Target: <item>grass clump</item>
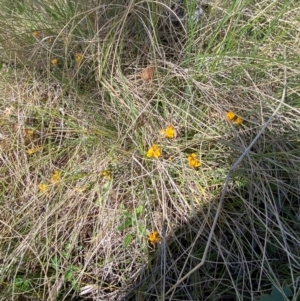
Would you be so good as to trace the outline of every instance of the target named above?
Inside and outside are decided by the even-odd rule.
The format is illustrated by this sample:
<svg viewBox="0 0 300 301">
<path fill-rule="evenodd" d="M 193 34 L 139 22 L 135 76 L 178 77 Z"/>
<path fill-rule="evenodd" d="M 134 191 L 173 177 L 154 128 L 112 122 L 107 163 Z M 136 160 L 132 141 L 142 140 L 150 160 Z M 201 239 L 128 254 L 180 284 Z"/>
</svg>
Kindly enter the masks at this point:
<svg viewBox="0 0 300 301">
<path fill-rule="evenodd" d="M 2 2 L 0 38 L 1 44 L 0 125 L 1 168 L 0 193 L 0 298 L 4 300 L 241 300 L 298 299 L 299 249 L 299 113 L 298 5 L 295 1 L 266 1 L 262 3 L 237 1 L 184 1 L 179 5 L 169 1 L 60 1 L 36 1 Z"/>
</svg>

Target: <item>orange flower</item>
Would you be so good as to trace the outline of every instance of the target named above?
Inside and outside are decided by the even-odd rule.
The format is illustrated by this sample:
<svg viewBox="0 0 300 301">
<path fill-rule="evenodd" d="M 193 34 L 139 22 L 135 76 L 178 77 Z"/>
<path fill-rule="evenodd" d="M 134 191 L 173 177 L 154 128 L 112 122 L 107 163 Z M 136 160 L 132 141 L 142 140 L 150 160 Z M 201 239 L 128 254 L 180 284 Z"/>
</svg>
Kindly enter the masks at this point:
<svg viewBox="0 0 300 301">
<path fill-rule="evenodd" d="M 192 168 L 196 168 L 201 166 L 201 163 L 196 153 L 194 153 L 190 154 L 187 158 L 188 162 L 188 165 Z"/>
<path fill-rule="evenodd" d="M 228 111 L 226 114 L 226 118 L 231 122 L 234 124 L 235 124 L 239 125 L 242 124 L 243 121 L 241 117 L 236 116 L 232 111 Z"/>
<path fill-rule="evenodd" d="M 171 125 L 169 125 L 166 129 L 162 129 L 161 132 L 162 136 L 163 134 L 165 138 L 174 138 L 175 134 L 175 131 L 173 126 Z"/>
<path fill-rule="evenodd" d="M 146 155 L 149 158 L 159 158 L 161 155 L 161 149 L 157 144 L 153 144 L 152 147 L 149 148 Z"/>
<path fill-rule="evenodd" d="M 157 231 L 154 231 L 150 233 L 148 237 L 148 240 L 150 244 L 154 247 L 159 243 L 161 242 L 161 239 Z"/>
</svg>

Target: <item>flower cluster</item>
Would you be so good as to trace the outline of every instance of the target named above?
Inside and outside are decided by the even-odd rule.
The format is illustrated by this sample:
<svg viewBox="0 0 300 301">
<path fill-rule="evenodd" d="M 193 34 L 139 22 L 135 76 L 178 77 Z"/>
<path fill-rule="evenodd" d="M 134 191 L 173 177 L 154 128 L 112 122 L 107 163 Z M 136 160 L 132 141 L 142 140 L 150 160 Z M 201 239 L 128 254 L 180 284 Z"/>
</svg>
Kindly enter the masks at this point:
<svg viewBox="0 0 300 301">
<path fill-rule="evenodd" d="M 243 123 L 243 122 L 242 118 L 238 116 L 234 113 L 232 111 L 228 111 L 226 114 L 226 118 L 231 122 L 234 124 L 239 125 Z"/>
<path fill-rule="evenodd" d="M 149 158 L 156 158 L 156 159 L 160 157 L 161 155 L 161 149 L 157 144 L 153 144 L 148 150 L 146 156 Z"/>
<path fill-rule="evenodd" d="M 188 162 L 188 165 L 192 168 L 196 168 L 201 166 L 201 163 L 196 153 L 194 153 L 190 154 L 187 158 Z"/>
<path fill-rule="evenodd" d="M 53 184 L 56 184 L 60 182 L 61 178 L 60 176 L 61 172 L 59 170 L 55 170 L 49 182 Z M 38 186 L 39 192 L 42 193 L 46 192 L 48 190 L 49 186 L 49 184 L 44 183 L 40 183 Z"/>
<path fill-rule="evenodd" d="M 148 150 L 146 154 L 146 157 L 150 158 L 154 158 L 158 159 L 162 154 L 162 150 L 160 146 L 156 144 L 153 144 Z M 192 168 L 196 168 L 201 166 L 201 163 L 196 153 L 192 153 L 187 157 L 188 165 L 188 166 Z M 168 125 L 166 128 L 161 130 L 160 133 L 166 138 L 172 139 L 175 138 L 175 130 L 173 126 L 172 125 Z"/>
</svg>

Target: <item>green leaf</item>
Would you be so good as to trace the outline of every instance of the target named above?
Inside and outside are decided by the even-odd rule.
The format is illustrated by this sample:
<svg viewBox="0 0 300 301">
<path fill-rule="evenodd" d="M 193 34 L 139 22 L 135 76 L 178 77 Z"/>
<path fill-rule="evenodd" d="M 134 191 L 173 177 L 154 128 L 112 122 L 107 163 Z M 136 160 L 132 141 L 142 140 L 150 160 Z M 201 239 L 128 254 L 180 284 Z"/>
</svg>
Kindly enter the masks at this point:
<svg viewBox="0 0 300 301">
<path fill-rule="evenodd" d="M 289 286 L 285 285 L 283 289 L 284 293 L 285 293 L 286 297 L 290 297 L 293 296 L 293 293 Z"/>
<path fill-rule="evenodd" d="M 267 294 L 264 294 L 260 296 L 259 301 L 274 301 L 273 297 Z"/>
<path fill-rule="evenodd" d="M 128 234 L 125 238 L 123 242 L 123 247 L 124 249 L 127 248 L 130 243 L 131 243 L 132 239 L 132 235 L 130 234 Z"/>
<path fill-rule="evenodd" d="M 16 277 L 14 281 L 14 285 L 16 289 L 17 288 L 22 291 L 26 291 L 30 289 L 30 280 L 28 280 L 22 277 Z"/>
<path fill-rule="evenodd" d="M 274 301 L 283 301 L 285 300 L 284 296 L 289 297 L 293 295 L 293 294 L 289 286 L 285 285 L 282 291 L 281 291 L 276 287 L 273 285 L 271 294 L 273 297 Z"/>
<path fill-rule="evenodd" d="M 136 214 L 138 218 L 139 216 L 142 212 L 144 208 L 143 209 L 143 205 L 139 205 L 136 209 Z"/>
<path fill-rule="evenodd" d="M 68 266 L 67 270 L 64 275 L 64 279 L 67 281 L 70 281 L 73 277 L 73 272 L 71 268 L 70 270 Z"/>
<path fill-rule="evenodd" d="M 133 222 L 131 217 L 128 217 L 128 219 L 127 217 L 123 223 L 119 225 L 117 229 L 120 231 L 122 231 L 132 226 Z"/>
<path fill-rule="evenodd" d="M 140 225 L 138 225 L 138 233 L 139 235 L 144 237 L 145 235 L 146 237 L 146 231 L 145 227 L 144 227 Z"/>
<path fill-rule="evenodd" d="M 276 286 L 273 285 L 271 295 L 263 294 L 265 295 L 260 296 L 260 297 L 259 301 L 285 301 L 285 296 L 288 297 L 292 296 L 293 294 L 290 288 L 286 285 L 284 286 L 283 291 L 283 292 L 279 290 Z"/>
<path fill-rule="evenodd" d="M 61 264 L 61 260 L 56 256 L 55 256 L 53 257 L 52 257 L 50 261 L 51 263 L 52 268 L 55 268 L 53 269 L 58 270 Z"/>
<path fill-rule="evenodd" d="M 283 296 L 281 291 L 279 291 L 277 287 L 273 285 L 272 288 L 271 296 L 272 296 L 274 301 L 283 301 L 285 300 Z"/>
</svg>

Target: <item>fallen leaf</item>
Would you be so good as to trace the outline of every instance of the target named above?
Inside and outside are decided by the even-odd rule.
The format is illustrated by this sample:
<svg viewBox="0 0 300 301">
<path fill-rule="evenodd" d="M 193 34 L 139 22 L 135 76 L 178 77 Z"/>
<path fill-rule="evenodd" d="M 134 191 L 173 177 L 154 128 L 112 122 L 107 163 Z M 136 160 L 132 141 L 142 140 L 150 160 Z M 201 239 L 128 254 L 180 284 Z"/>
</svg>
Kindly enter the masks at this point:
<svg viewBox="0 0 300 301">
<path fill-rule="evenodd" d="M 152 80 L 154 76 L 154 72 L 155 68 L 154 66 L 149 66 L 145 68 L 141 73 L 141 78 L 145 81 L 150 81 Z"/>
</svg>

